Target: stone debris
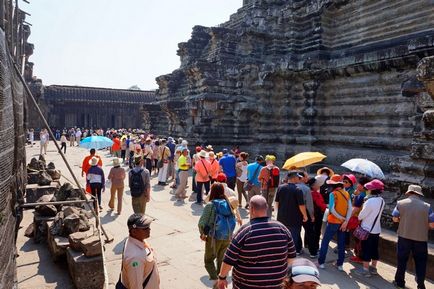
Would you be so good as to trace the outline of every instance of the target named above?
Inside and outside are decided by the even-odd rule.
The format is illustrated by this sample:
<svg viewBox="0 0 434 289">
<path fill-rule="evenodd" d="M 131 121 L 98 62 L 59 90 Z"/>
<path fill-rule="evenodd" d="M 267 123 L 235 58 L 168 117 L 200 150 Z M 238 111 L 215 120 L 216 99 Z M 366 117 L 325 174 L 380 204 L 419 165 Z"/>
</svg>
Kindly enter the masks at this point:
<svg viewBox="0 0 434 289">
<path fill-rule="evenodd" d="M 79 232 L 73 233 L 68 236 L 69 244 L 71 248 L 75 250 L 80 252 L 81 251 L 80 242 L 81 241 L 90 237 L 94 235 L 94 234 L 93 230 L 87 230 L 89 231 Z"/>
<path fill-rule="evenodd" d="M 79 245 L 81 250 L 86 257 L 93 257 L 101 255 L 102 253 L 100 238 L 97 236 L 92 236 L 90 237 L 79 241 Z"/>
</svg>

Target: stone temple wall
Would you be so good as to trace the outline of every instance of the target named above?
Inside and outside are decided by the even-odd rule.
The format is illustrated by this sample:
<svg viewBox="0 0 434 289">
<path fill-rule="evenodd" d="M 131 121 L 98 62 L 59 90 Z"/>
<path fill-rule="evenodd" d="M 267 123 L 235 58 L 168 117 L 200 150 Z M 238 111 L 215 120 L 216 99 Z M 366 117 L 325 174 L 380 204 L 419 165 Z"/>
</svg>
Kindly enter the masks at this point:
<svg viewBox="0 0 434 289">
<path fill-rule="evenodd" d="M 147 112 L 150 117 L 160 109 L 165 113 L 165 120 L 147 118 L 153 130 L 175 136 L 184 136 L 193 141 L 213 143 L 218 146 L 237 144 L 253 153 L 277 152 L 281 161 L 297 152 L 313 150 L 327 153 L 327 163 L 338 165 L 349 158 L 358 157 L 367 158 L 379 164 L 387 174 L 389 210 L 402 195 L 409 182 L 418 182 L 422 184 L 428 197 L 434 198 L 434 160 L 427 152 L 432 151 L 433 139 L 420 135 L 425 126 L 422 120 L 424 112 L 433 107 L 434 103 L 422 81 L 416 78 L 418 63 L 425 57 L 434 55 L 434 4 L 431 0 L 398 1 L 378 0 L 245 0 L 241 8 L 225 23 L 217 27 L 194 26 L 191 39 L 179 44 L 180 68 L 156 79 L 159 86 L 155 107 Z"/>
<path fill-rule="evenodd" d="M 25 146 L 24 123 L 24 88 L 15 72 L 10 60 L 6 45 L 5 36 L 4 32 L 0 28 L 0 159 L 0 242 L 0 288 L 16 288 L 16 282 L 15 269 L 16 263 L 15 256 L 16 252 L 15 243 L 16 230 L 20 220 L 20 214 L 17 205 L 22 199 L 23 186 L 26 179 L 25 172 Z"/>
</svg>

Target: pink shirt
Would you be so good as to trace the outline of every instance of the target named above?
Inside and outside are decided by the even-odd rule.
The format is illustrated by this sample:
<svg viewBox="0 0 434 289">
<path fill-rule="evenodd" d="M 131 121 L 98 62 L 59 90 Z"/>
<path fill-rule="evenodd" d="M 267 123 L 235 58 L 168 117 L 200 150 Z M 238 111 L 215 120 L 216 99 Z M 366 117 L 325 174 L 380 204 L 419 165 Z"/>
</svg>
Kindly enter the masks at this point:
<svg viewBox="0 0 434 289">
<path fill-rule="evenodd" d="M 210 181 L 211 167 L 210 163 L 205 159 L 204 158 L 200 158 L 195 164 L 195 166 L 194 168 L 196 172 L 196 181 L 199 182 L 206 182 Z"/>
<path fill-rule="evenodd" d="M 220 166 L 218 161 L 214 159 L 210 160 L 210 162 L 209 160 L 211 169 L 210 170 L 210 174 L 213 179 L 216 179 L 218 174 L 220 171 Z"/>
</svg>

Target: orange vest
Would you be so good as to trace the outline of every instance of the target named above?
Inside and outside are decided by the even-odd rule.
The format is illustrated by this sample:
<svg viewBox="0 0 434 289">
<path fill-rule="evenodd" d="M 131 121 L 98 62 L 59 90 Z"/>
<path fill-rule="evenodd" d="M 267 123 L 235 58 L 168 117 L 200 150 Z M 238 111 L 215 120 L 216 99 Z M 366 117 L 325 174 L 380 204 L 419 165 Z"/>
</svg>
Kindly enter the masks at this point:
<svg viewBox="0 0 434 289">
<path fill-rule="evenodd" d="M 348 209 L 348 201 L 350 197 L 349 193 L 343 189 L 339 190 L 337 190 L 332 192 L 332 193 L 334 197 L 334 207 L 336 212 L 340 215 L 344 217 L 346 217 Z M 328 221 L 329 223 L 338 224 L 342 224 L 344 221 L 336 217 L 330 212 L 328 216 Z"/>
</svg>

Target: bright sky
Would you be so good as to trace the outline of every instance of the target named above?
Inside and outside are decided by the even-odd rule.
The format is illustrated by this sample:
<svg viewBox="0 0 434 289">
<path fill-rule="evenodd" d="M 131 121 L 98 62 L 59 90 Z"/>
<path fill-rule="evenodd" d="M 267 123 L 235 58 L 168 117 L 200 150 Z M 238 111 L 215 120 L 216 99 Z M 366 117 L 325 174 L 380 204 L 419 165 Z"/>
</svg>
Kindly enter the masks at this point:
<svg viewBox="0 0 434 289">
<path fill-rule="evenodd" d="M 29 60 L 35 63 L 34 75 L 42 79 L 44 84 L 75 85 L 117 88 L 128 88 L 134 84 L 145 90 L 158 88 L 154 78 L 160 75 L 169 73 L 178 68 L 180 64 L 179 58 L 176 54 L 178 42 L 184 42 L 190 39 L 192 27 L 196 25 L 215 26 L 228 20 L 231 14 L 235 13 L 242 5 L 242 0 L 72 0 L 31 0 L 31 5 L 20 1 L 21 8 L 32 15 L 26 19 L 33 25 L 29 42 L 36 44 L 34 53 Z"/>
</svg>

